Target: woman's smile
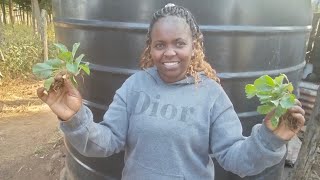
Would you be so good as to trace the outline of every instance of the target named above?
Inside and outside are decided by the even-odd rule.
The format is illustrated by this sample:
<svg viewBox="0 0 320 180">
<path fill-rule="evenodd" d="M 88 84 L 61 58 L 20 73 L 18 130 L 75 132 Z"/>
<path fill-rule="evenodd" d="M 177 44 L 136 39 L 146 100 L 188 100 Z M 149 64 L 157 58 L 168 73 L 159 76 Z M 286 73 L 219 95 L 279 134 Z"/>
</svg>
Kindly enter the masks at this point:
<svg viewBox="0 0 320 180">
<path fill-rule="evenodd" d="M 166 68 L 172 70 L 170 69 L 175 69 L 179 67 L 180 62 L 176 61 L 174 62 L 166 62 L 162 63 Z"/>
</svg>

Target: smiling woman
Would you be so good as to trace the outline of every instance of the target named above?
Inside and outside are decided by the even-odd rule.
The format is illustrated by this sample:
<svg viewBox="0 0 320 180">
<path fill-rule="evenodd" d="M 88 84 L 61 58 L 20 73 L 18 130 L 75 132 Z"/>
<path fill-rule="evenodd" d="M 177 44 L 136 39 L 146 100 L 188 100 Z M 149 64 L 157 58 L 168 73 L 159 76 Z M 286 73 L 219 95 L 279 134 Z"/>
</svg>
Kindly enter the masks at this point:
<svg viewBox="0 0 320 180">
<path fill-rule="evenodd" d="M 66 44 L 80 40 L 92 66 L 92 75 L 81 86 L 83 93 L 79 93 L 66 82 L 66 86 L 58 92 L 51 92 L 47 96 L 39 90 L 39 97 L 43 99 L 60 118 L 61 128 L 65 135 L 70 154 L 67 166 L 70 173 L 76 179 L 97 179 L 150 180 L 199 179 L 204 180 L 221 179 L 226 180 L 259 174 L 256 179 L 279 179 L 281 170 L 271 167 L 280 162 L 285 153 L 285 137 L 277 134 L 289 134 L 288 129 L 281 124 L 281 133 L 276 134 L 270 130 L 270 124 L 262 122 L 263 117 L 251 121 L 245 118 L 250 127 L 244 133 L 250 137 L 243 137 L 241 124 L 233 107 L 247 109 L 255 103 L 248 104 L 242 97 L 244 87 L 236 87 L 245 81 L 250 81 L 251 75 L 263 68 L 267 70 L 285 66 L 280 61 L 286 53 L 278 53 L 278 49 L 285 52 L 289 51 L 291 60 L 297 56 L 299 45 L 305 45 L 304 38 L 306 33 L 288 33 L 277 20 L 284 17 L 282 7 L 277 11 L 273 10 L 280 4 L 277 0 L 243 2 L 211 0 L 205 0 L 200 2 L 183 0 L 183 4 L 197 13 L 197 20 L 203 24 L 202 29 L 206 38 L 207 48 L 210 61 L 206 61 L 204 50 L 204 37 L 190 11 L 183 7 L 170 4 L 163 7 L 163 1 L 146 1 L 142 3 L 135 1 L 95 1 L 76 3 L 72 1 L 59 1 L 55 2 L 57 8 L 58 38 Z M 216 68 L 225 73 L 220 74 L 224 79 L 222 88 L 215 72 L 208 62 L 214 63 Z M 296 105 L 292 112 L 297 115 L 296 121 L 303 122 L 303 110 Z M 234 106 L 226 94 L 225 89 L 236 101 L 240 98 L 241 102 Z M 237 175 L 214 169 L 218 164 Z M 140 63 L 141 71 L 134 72 L 139 68 L 135 62 L 143 49 Z M 125 156 L 118 159 L 111 155 L 125 151 Z M 270 18 L 270 12 L 277 15 L 282 14 L 277 18 Z M 153 12 L 150 25 L 145 24 Z M 262 172 L 269 167 L 274 171 Z M 284 29 L 286 34 L 276 34 Z M 211 157 L 215 157 L 218 163 L 214 163 Z M 112 102 L 107 110 L 104 106 Z M 288 64 L 302 64 L 290 61 Z M 292 19 L 289 13 L 287 22 Z M 277 24 L 281 27 L 270 27 Z M 247 74 L 243 71 L 254 71 Z M 234 77 L 236 81 L 228 81 Z M 69 111 L 61 114 L 61 110 Z M 293 43 L 298 48 L 292 48 Z M 146 31 L 146 45 L 144 43 Z M 125 163 L 122 167 L 121 160 Z"/>
<path fill-rule="evenodd" d="M 172 16 L 169 16 L 162 18 L 154 24 L 153 28 L 151 28 L 151 49 L 150 53 L 154 64 L 157 68 L 158 72 L 160 76 L 165 82 L 170 83 L 178 81 L 184 79 L 187 74 L 188 67 L 190 66 L 191 58 L 193 51 L 193 44 L 192 35 L 189 27 L 185 20 L 181 18 Z"/>
<path fill-rule="evenodd" d="M 177 8 L 170 3 L 167 7 L 162 9 L 155 13 L 149 27 L 149 30 L 147 36 L 147 43 L 140 62 L 140 67 L 144 69 L 155 65 L 162 80 L 168 83 L 172 83 L 183 79 L 188 75 L 194 76 L 196 82 L 199 80 L 198 73 L 202 71 L 206 74 L 206 76 L 218 82 L 219 80 L 214 69 L 211 66 L 205 59 L 203 43 L 203 36 L 192 14 L 187 9 L 180 9 L 175 12 L 167 10 L 170 8 L 174 9 Z"/>
</svg>

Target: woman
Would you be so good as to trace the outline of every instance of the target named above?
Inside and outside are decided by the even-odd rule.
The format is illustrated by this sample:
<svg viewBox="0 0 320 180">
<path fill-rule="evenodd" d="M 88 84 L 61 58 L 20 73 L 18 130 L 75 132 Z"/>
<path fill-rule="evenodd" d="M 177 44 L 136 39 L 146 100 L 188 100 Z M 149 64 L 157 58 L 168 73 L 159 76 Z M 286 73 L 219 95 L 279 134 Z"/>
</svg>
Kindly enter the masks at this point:
<svg viewBox="0 0 320 180">
<path fill-rule="evenodd" d="M 61 121 L 61 128 L 69 142 L 81 153 L 86 156 L 99 157 L 106 157 L 123 150 L 125 151 L 125 165 L 122 175 L 122 180 L 146 180 L 197 179 L 210 180 L 214 179 L 214 166 L 209 154 L 212 153 L 223 168 L 237 174 L 241 177 L 258 174 L 268 167 L 280 162 L 286 151 L 285 143 L 295 135 L 304 123 L 304 112 L 300 104 L 290 109 L 289 113 L 294 117 L 300 126 L 293 130 L 287 127 L 284 120 L 277 128 L 272 127 L 270 120 L 271 113 L 267 115 L 263 123 L 253 127 L 251 136 L 243 138 L 241 124 L 227 95 L 219 84 L 219 79 L 213 69 L 205 60 L 203 44 L 203 37 L 193 16 L 186 8 L 169 4 L 154 13 L 147 36 L 146 47 L 142 55 L 140 65 L 143 70 L 129 77 L 117 91 L 112 102 L 100 123 L 94 123 L 90 109 L 83 105 L 80 93 L 72 86 L 67 77 L 61 90 L 44 93 L 44 88 L 38 89 L 38 97 L 48 104 Z M 56 78 L 61 79 L 62 75 Z"/>
</svg>

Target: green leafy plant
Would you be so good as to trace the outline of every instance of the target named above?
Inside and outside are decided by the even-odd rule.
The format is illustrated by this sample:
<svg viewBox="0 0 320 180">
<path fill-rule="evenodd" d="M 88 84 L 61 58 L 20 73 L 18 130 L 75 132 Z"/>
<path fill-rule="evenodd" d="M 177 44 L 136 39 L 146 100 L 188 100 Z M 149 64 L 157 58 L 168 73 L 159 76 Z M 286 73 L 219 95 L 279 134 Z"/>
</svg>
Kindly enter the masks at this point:
<svg viewBox="0 0 320 180">
<path fill-rule="evenodd" d="M 77 51 L 80 45 L 80 43 L 75 43 L 73 46 L 72 51 L 69 51 L 65 45 L 59 43 L 53 44 L 58 48 L 59 52 L 56 58 L 52 59 L 50 59 L 42 63 L 38 63 L 34 65 L 32 69 L 34 74 L 41 79 L 45 79 L 44 84 L 45 89 L 48 91 L 52 88 L 54 90 L 56 90 L 61 87 L 61 86 L 63 82 L 56 82 L 55 80 L 55 76 L 59 74 L 61 74 L 70 78 L 74 85 L 77 85 L 77 82 L 75 78 L 81 71 L 82 69 L 86 74 L 90 75 L 90 73 L 89 64 L 87 63 L 82 62 L 82 60 L 84 56 L 84 54 L 82 54 L 77 57 L 75 57 Z"/>
<path fill-rule="evenodd" d="M 293 107 L 295 104 L 295 95 L 291 93 L 294 89 L 292 83 L 291 84 L 285 74 L 280 74 L 279 76 L 274 78 L 274 79 L 267 75 L 264 75 L 255 80 L 253 84 L 247 84 L 245 88 L 246 95 L 249 99 L 255 96 L 257 96 L 261 104 L 261 105 L 257 107 L 257 112 L 261 114 L 267 114 L 274 110 L 274 114 L 271 117 L 271 122 L 274 127 L 278 127 L 279 119 L 282 118 L 289 118 L 284 116 L 289 108 Z M 284 79 L 288 82 L 283 84 Z"/>
</svg>

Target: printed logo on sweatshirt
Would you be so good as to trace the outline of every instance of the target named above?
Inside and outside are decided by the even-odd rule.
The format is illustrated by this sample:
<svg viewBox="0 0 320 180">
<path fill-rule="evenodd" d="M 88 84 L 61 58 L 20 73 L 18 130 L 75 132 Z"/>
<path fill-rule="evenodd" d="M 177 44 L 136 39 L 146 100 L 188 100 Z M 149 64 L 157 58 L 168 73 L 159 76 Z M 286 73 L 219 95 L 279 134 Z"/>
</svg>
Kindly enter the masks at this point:
<svg viewBox="0 0 320 180">
<path fill-rule="evenodd" d="M 134 101 L 133 104 L 132 114 L 138 115 L 143 114 L 150 116 L 157 117 L 161 117 L 167 119 L 174 119 L 178 118 L 178 120 L 185 122 L 193 116 L 194 116 L 195 112 L 195 108 L 193 107 L 183 106 L 179 106 L 172 104 L 167 103 L 163 103 L 161 100 L 161 96 L 156 94 L 155 98 L 150 97 L 149 95 L 144 92 L 140 91 L 141 92 L 133 91 L 132 93 Z"/>
</svg>

